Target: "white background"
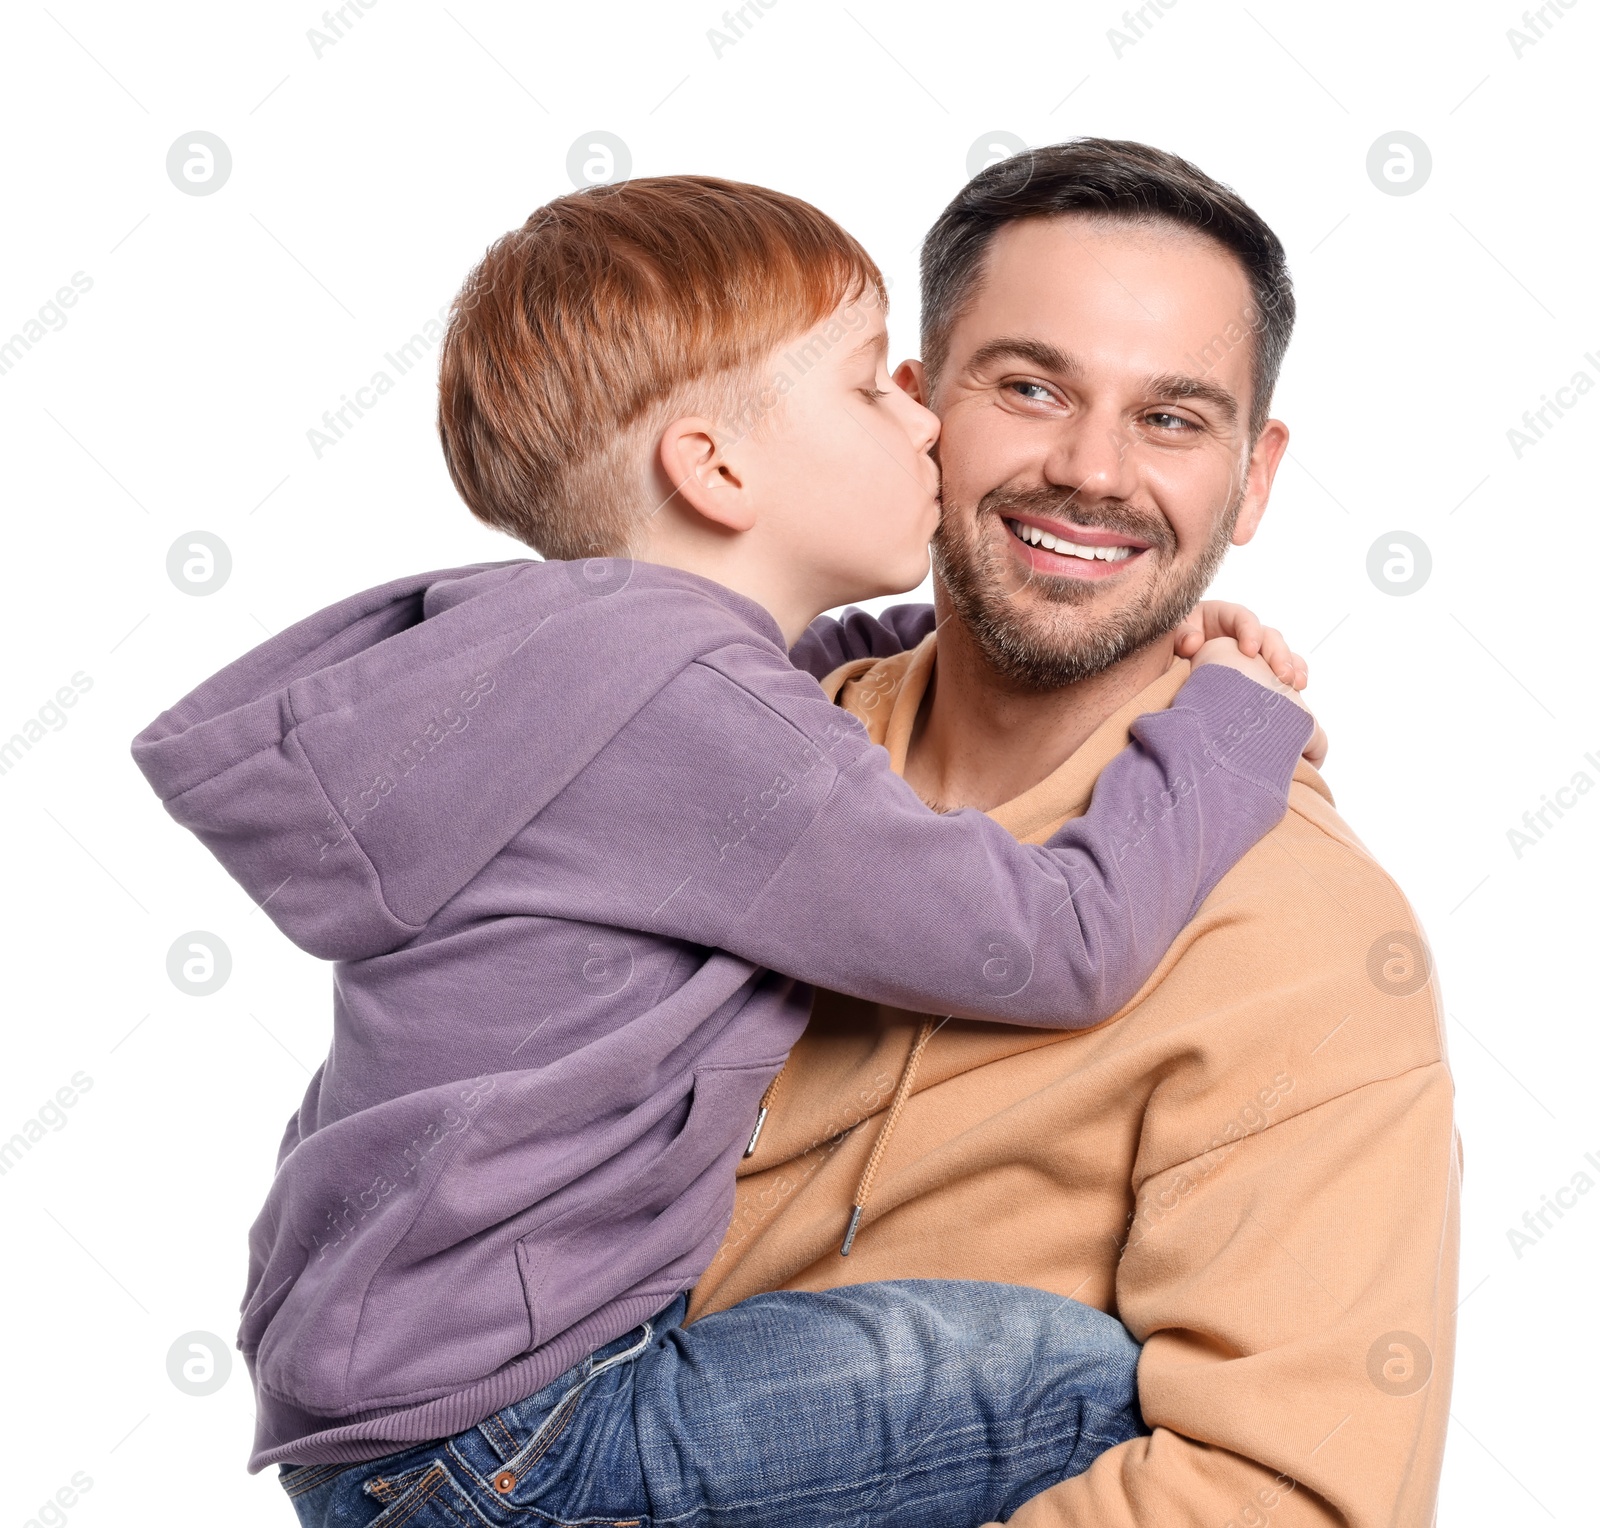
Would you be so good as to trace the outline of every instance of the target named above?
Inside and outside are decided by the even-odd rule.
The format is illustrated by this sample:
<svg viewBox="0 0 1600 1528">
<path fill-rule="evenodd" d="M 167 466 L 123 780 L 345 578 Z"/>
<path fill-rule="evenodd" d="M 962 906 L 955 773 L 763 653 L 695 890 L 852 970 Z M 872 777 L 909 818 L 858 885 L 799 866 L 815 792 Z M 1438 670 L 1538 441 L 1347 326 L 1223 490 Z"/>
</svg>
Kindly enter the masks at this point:
<svg viewBox="0 0 1600 1528">
<path fill-rule="evenodd" d="M 969 150 L 1002 131 L 1036 145 L 1083 133 L 1142 139 L 1180 152 L 1245 194 L 1286 242 L 1302 312 L 1275 409 L 1294 434 L 1262 535 L 1228 561 L 1218 591 L 1254 604 L 1313 656 L 1313 699 L 1334 741 L 1327 774 L 1343 812 L 1416 904 L 1442 971 L 1466 1160 L 1460 1349 L 1441 1517 L 1449 1525 L 1596 1521 L 1591 1424 L 1600 1345 L 1592 1318 L 1600 1191 L 1516 1254 L 1506 1233 L 1600 1154 L 1593 968 L 1600 793 L 1586 796 L 1518 857 L 1507 831 L 1580 770 L 1600 783 L 1593 621 L 1596 396 L 1587 395 L 1518 459 L 1506 432 L 1580 369 L 1600 381 L 1594 204 L 1596 5 L 1576 2 L 1517 54 L 1520 3 L 1298 5 L 1177 0 L 1129 46 L 1118 3 L 944 7 L 889 0 L 777 0 L 717 53 L 715 0 L 549 7 L 378 0 L 317 56 L 313 6 L 54 2 L 6 20 L 0 342 L 81 271 L 93 287 L 0 378 L 6 553 L 1 740 L 81 671 L 93 688 L 1 778 L 7 1063 L 0 1070 L 0 1139 L 23 1127 L 77 1071 L 93 1084 L 0 1180 L 6 1361 L 5 1522 L 24 1523 L 79 1470 L 94 1483 L 63 1516 L 74 1524 L 291 1522 L 273 1475 L 245 1476 L 252 1404 L 242 1362 L 214 1395 L 185 1395 L 166 1374 L 173 1340 L 196 1329 L 233 1341 L 247 1227 L 264 1195 L 281 1129 L 328 1042 L 328 972 L 294 950 L 159 805 L 127 757 L 132 735 L 221 663 L 326 602 L 407 571 L 520 554 L 470 519 L 448 483 L 434 435 L 431 355 L 319 459 L 306 433 L 445 303 L 489 241 L 570 185 L 568 147 L 600 129 L 626 141 L 636 174 L 699 171 L 768 183 L 813 200 L 862 238 L 892 279 L 894 355 L 916 354 L 916 253 L 924 230 L 965 179 Z M 165 974 L 168 946 L 190 929 L 218 934 L 233 952 L 232 979 L 205 999 L 181 994 Z M 229 145 L 233 172 L 213 196 L 182 195 L 165 173 L 168 146 L 200 129 Z M 168 580 L 167 548 L 196 529 L 222 538 L 234 562 L 225 587 L 197 598 Z M 1425 587 L 1397 598 L 1368 579 L 1368 547 L 1394 529 L 1423 538 L 1434 562 Z M 1430 147 L 1432 175 L 1415 195 L 1384 195 L 1367 176 L 1368 147 L 1399 129 Z"/>
</svg>

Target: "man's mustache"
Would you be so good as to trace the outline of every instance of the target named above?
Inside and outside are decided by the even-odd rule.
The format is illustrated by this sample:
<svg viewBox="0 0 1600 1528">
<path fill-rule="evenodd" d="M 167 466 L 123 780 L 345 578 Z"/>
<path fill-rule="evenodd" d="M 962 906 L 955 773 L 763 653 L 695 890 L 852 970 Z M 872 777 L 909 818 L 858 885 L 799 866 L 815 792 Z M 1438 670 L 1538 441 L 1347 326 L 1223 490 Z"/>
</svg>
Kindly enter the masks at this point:
<svg viewBox="0 0 1600 1528">
<path fill-rule="evenodd" d="M 1055 518 L 1086 529 L 1098 529 L 1129 535 L 1148 542 L 1152 548 L 1169 555 L 1176 551 L 1177 539 L 1169 523 L 1160 515 L 1137 509 L 1123 500 L 1111 498 L 1087 500 L 1076 492 L 1045 487 L 1032 489 L 997 488 L 984 495 L 977 503 L 976 516 L 994 515 L 1002 518 L 1028 514 Z"/>
</svg>

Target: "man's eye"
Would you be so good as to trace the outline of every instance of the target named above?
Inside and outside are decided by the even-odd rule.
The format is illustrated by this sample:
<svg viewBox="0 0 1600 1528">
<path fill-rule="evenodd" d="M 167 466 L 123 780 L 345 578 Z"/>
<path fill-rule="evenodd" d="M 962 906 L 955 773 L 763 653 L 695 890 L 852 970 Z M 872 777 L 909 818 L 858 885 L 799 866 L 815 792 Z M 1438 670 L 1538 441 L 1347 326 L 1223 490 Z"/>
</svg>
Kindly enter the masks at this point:
<svg viewBox="0 0 1600 1528">
<path fill-rule="evenodd" d="M 1048 387 L 1039 383 L 1027 381 L 1017 381 L 1006 384 L 1015 395 L 1027 397 L 1031 401 L 1053 401 L 1053 395 Z"/>
<path fill-rule="evenodd" d="M 1164 411 L 1154 411 L 1144 416 L 1147 422 L 1153 424 L 1159 432 L 1180 433 L 1198 428 L 1189 419 Z"/>
</svg>

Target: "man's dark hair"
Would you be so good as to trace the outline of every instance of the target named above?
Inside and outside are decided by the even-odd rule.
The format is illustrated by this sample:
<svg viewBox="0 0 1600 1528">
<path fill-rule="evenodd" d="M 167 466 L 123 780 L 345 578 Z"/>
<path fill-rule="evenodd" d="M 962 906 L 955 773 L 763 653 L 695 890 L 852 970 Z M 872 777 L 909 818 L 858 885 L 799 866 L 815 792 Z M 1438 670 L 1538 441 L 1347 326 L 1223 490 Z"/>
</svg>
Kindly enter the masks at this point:
<svg viewBox="0 0 1600 1528">
<path fill-rule="evenodd" d="M 924 240 L 921 257 L 923 359 L 932 385 L 946 362 L 952 329 L 980 285 L 987 249 L 1001 226 L 1021 219 L 1078 214 L 1115 222 L 1188 228 L 1215 241 L 1238 257 L 1250 285 L 1254 309 L 1247 322 L 1254 335 L 1250 432 L 1253 439 L 1263 427 L 1294 322 L 1295 302 L 1283 247 L 1271 229 L 1237 194 L 1176 155 L 1131 141 L 1082 138 L 1017 153 L 984 169 L 967 184 L 943 212 Z"/>
</svg>

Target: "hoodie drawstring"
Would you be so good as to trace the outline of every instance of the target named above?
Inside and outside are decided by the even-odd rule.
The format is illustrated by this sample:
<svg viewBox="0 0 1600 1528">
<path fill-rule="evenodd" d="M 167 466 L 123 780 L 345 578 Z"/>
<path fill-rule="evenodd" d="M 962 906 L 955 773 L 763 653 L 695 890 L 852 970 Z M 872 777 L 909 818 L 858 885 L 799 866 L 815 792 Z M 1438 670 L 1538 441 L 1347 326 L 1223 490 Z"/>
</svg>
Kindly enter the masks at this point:
<svg viewBox="0 0 1600 1528">
<path fill-rule="evenodd" d="M 933 1034 L 943 1021 L 929 1018 L 923 1020 L 903 1068 L 896 1092 L 857 1186 L 848 1227 L 840 1251 L 841 1256 L 849 1256 L 880 1164 L 904 1106 L 910 1095 L 922 1056 Z M 787 1069 L 786 1064 L 770 1082 L 759 1103 L 757 1120 L 743 1155 L 747 1159 L 755 1153 L 765 1123 Z"/>
<path fill-rule="evenodd" d="M 760 1136 L 781 1082 L 787 1068 L 787 1061 L 768 1085 L 759 1102 L 757 1119 L 749 1141 L 742 1156 L 747 1159 L 755 1153 Z"/>
<path fill-rule="evenodd" d="M 917 1069 L 926 1047 L 940 1021 L 929 1018 L 923 1020 L 906 1062 L 893 1100 L 857 1186 L 852 1211 L 840 1252 L 841 1256 L 849 1256 L 880 1164 L 904 1106 L 911 1093 Z"/>
</svg>

